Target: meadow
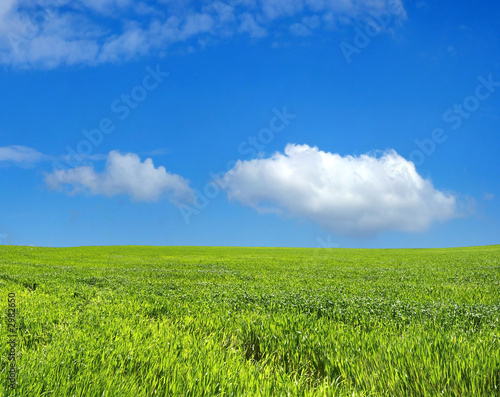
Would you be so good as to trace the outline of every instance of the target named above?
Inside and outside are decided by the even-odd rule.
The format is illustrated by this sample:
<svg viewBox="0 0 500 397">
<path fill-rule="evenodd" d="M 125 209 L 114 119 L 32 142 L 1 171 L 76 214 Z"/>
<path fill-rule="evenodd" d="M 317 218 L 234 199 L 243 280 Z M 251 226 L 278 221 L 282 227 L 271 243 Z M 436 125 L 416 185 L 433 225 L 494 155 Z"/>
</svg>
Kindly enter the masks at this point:
<svg viewBox="0 0 500 397">
<path fill-rule="evenodd" d="M 0 246 L 1 336 L 1 396 L 131 396 L 500 396 L 500 246 L 442 249 L 401 250 L 187 247 L 107 247 L 47 248 Z M 9 390 L 8 295 L 15 293 L 16 387 Z"/>
</svg>

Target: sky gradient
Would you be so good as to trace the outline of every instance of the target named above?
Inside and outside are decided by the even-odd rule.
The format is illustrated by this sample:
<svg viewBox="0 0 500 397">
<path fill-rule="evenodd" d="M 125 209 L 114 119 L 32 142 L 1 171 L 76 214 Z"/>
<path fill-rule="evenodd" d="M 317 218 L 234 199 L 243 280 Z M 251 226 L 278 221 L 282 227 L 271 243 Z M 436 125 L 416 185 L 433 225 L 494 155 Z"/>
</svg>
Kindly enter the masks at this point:
<svg viewBox="0 0 500 397">
<path fill-rule="evenodd" d="M 172 1 L 138 2 L 130 0 L 80 1 L 6 0 L 0 7 L 0 211 L 0 244 L 51 246 L 107 245 L 181 245 L 397 248 L 487 245 L 500 243 L 499 177 L 500 81 L 500 4 L 484 1 L 359 1 L 285 0 Z"/>
</svg>

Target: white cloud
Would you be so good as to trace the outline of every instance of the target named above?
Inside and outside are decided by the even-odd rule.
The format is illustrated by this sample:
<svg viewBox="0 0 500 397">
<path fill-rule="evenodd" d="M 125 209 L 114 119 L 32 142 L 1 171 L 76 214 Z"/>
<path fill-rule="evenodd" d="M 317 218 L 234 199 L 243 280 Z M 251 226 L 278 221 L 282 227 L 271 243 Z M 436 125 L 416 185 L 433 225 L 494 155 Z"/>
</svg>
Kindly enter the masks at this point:
<svg viewBox="0 0 500 397">
<path fill-rule="evenodd" d="M 290 26 L 290 31 L 293 35 L 300 36 L 307 36 L 311 34 L 311 32 L 304 24 L 300 23 L 295 23 Z"/>
<path fill-rule="evenodd" d="M 15 145 L 0 147 L 0 162 L 3 162 L 11 164 L 26 165 L 31 165 L 35 163 L 43 161 L 47 161 L 51 159 L 51 157 L 39 152 L 36 150 L 25 146 Z"/>
<path fill-rule="evenodd" d="M 126 9 L 136 2 L 132 0 L 80 0 L 81 5 L 101 14 L 110 14 L 110 13 Z"/>
<path fill-rule="evenodd" d="M 320 18 L 317 16 L 313 16 L 309 17 L 304 17 L 302 20 L 303 24 L 309 27 L 310 28 L 316 28 L 321 25 Z"/>
<path fill-rule="evenodd" d="M 263 0 L 262 5 L 264 15 L 270 19 L 274 19 L 280 17 L 286 16 L 290 16 L 302 11 L 304 5 L 302 0 Z"/>
<path fill-rule="evenodd" d="M 267 36 L 267 31 L 255 21 L 254 17 L 250 13 L 246 13 L 241 16 L 241 22 L 239 32 L 243 33 L 247 33 L 253 38 L 259 38 Z"/>
<path fill-rule="evenodd" d="M 334 26 L 333 21 L 353 21 L 357 18 L 366 18 L 369 13 L 376 13 L 399 6 L 404 12 L 398 13 L 398 18 L 405 18 L 404 9 L 400 0 L 251 0 L 212 0 L 205 2 L 160 0 L 152 2 L 133 0 L 2 0 L 0 7 L 0 63 L 19 67 L 36 68 L 54 68 L 60 65 L 96 65 L 102 63 L 125 61 L 156 53 L 162 54 L 173 44 L 192 39 L 201 42 L 209 38 L 213 40 L 230 37 L 235 34 L 248 34 L 253 38 L 265 37 L 271 30 L 289 29 L 292 34 L 304 35 L 319 25 L 318 20 L 330 20 L 329 26 Z M 287 20 L 285 24 L 279 22 L 279 18 Z"/>
<path fill-rule="evenodd" d="M 425 230 L 436 220 L 444 221 L 457 216 L 457 201 L 454 196 L 436 190 L 430 181 L 422 178 L 417 172 L 413 163 L 406 160 L 393 151 L 384 152 L 381 156 L 366 154 L 358 157 L 348 156 L 343 157 L 338 154 L 321 151 L 317 148 L 306 145 L 287 144 L 284 154 L 277 152 L 270 158 L 245 161 L 238 161 L 234 168 L 225 175 L 223 179 L 229 199 L 235 200 L 260 212 L 270 212 L 310 220 L 329 230 L 339 234 L 355 236 L 370 235 L 385 231 L 394 230 L 413 232 Z"/>
<path fill-rule="evenodd" d="M 45 181 L 49 190 L 66 190 L 68 194 L 87 193 L 94 195 L 103 195 L 111 197 L 116 195 L 125 194 L 138 201 L 156 201 L 162 198 L 167 198 L 175 204 L 186 203 L 191 203 L 194 198 L 194 193 L 190 187 L 188 181 L 178 175 L 167 172 L 165 168 L 161 166 L 156 168 L 150 158 L 142 162 L 138 156 L 132 153 L 122 154 L 117 151 L 111 151 L 108 156 L 104 171 L 99 173 L 91 166 L 83 166 L 66 170 L 57 170 L 45 176 Z"/>
<path fill-rule="evenodd" d="M 205 32 L 209 32 L 213 29 L 214 21 L 210 15 L 202 13 L 195 13 L 187 16 L 183 25 L 180 36 L 182 39 L 186 39 L 197 34 Z"/>
<path fill-rule="evenodd" d="M 290 33 L 297 36 L 307 36 L 311 34 L 311 29 L 318 28 L 321 24 L 319 17 L 315 16 L 310 17 L 303 17 L 301 23 L 293 23 L 290 27 Z"/>
<path fill-rule="evenodd" d="M 101 62 L 113 62 L 131 59 L 139 55 L 147 55 L 150 46 L 148 33 L 135 23 L 131 23 L 123 34 L 110 37 L 102 46 L 98 59 Z"/>
<path fill-rule="evenodd" d="M 0 3 L 0 24 L 4 18 L 11 12 L 14 6 L 17 2 L 16 0 L 2 0 Z"/>
<path fill-rule="evenodd" d="M 88 40 L 76 40 L 70 41 L 54 36 L 39 36 L 30 41 L 30 51 L 19 51 L 15 56 L 15 64 L 27 67 L 35 67 L 38 65 L 43 65 L 48 68 L 53 68 L 62 64 L 66 65 L 89 64 L 94 64 L 99 50 L 98 45 Z M 0 61 L 6 61 L 7 57 L 1 57 Z"/>
</svg>

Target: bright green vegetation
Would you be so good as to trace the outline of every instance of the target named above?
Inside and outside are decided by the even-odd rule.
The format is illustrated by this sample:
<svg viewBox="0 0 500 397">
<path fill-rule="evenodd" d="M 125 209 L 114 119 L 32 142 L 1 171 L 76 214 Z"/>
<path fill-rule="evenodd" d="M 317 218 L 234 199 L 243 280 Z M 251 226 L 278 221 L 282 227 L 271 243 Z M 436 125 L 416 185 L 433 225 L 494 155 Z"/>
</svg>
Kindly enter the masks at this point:
<svg viewBox="0 0 500 397">
<path fill-rule="evenodd" d="M 332 249 L 152 247 L 93 247 L 58 249 L 0 246 L 0 286 L 2 307 L 0 381 L 2 395 L 31 396 L 288 396 L 500 396 L 500 246 L 426 250 L 356 250 Z M 17 310 L 18 387 L 10 395 L 7 391 L 7 295 L 16 292 Z"/>
</svg>

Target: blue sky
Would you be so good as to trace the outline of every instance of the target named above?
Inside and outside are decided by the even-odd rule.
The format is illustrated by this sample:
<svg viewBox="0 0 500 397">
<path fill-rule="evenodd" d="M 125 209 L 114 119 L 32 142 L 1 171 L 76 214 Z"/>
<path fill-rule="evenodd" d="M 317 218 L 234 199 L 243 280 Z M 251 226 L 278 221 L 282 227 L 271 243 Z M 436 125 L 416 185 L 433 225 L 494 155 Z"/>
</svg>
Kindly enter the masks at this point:
<svg viewBox="0 0 500 397">
<path fill-rule="evenodd" d="M 0 244 L 55 246 L 133 244 L 150 245 L 186 245 L 378 247 L 435 247 L 497 244 L 500 236 L 499 173 L 500 85 L 499 6 L 494 2 L 372 0 L 368 1 L 278 0 L 176 1 L 90 0 L 6 0 L 0 7 L 0 186 Z"/>
</svg>

